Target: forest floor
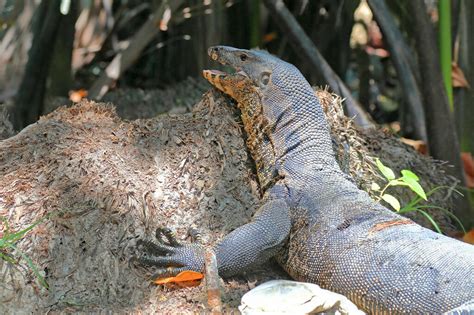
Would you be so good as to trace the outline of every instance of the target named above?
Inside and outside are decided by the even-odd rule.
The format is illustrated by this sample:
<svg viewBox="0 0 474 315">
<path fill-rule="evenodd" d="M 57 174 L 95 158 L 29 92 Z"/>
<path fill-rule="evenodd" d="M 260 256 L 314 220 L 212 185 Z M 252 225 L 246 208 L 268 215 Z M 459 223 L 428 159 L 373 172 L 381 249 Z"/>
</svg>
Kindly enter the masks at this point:
<svg viewBox="0 0 474 315">
<path fill-rule="evenodd" d="M 182 288 L 157 286 L 149 279 L 152 271 L 130 263 L 130 258 L 137 255 L 136 242 L 142 238 L 151 238 L 157 227 L 168 226 L 176 229 L 182 239 L 190 226 L 201 231 L 204 244 L 214 246 L 225 234 L 249 221 L 259 204 L 259 190 L 251 161 L 244 144 L 244 138 L 235 105 L 213 89 L 202 96 L 206 88 L 195 80 L 188 80 L 173 90 L 149 92 L 143 91 L 117 91 L 107 97 L 117 105 L 118 116 L 113 106 L 85 101 L 72 106 L 59 108 L 14 136 L 0 142 L 0 215 L 8 220 L 11 229 L 18 230 L 25 228 L 48 214 L 53 214 L 16 244 L 35 263 L 49 284 L 48 290 L 40 286 L 25 261 L 13 265 L 0 259 L 0 314 L 66 313 L 196 313 L 205 311 L 207 295 L 204 286 Z M 351 173 L 361 188 L 368 187 L 372 181 L 380 180 L 370 157 L 379 156 L 389 166 L 398 171 L 410 165 L 423 180 L 424 187 L 456 184 L 443 171 L 443 165 L 420 155 L 394 137 L 382 131 L 364 132 L 356 130 L 348 119 L 343 117 L 339 99 L 326 92 L 319 92 L 328 116 L 340 142 L 348 141 L 351 149 L 349 165 Z M 288 279 L 284 271 L 272 261 L 241 276 L 221 281 L 225 311 L 235 311 L 244 293 L 268 279 Z M 432 203 L 450 208 L 451 201 L 441 194 Z M 453 229 L 446 220 L 441 226 Z M 415 217 L 419 223 L 429 226 L 427 222 Z"/>
<path fill-rule="evenodd" d="M 151 271 L 130 263 L 130 258 L 136 255 L 136 241 L 145 236 L 151 239 L 156 227 L 163 226 L 174 227 L 182 238 L 190 226 L 197 227 L 203 236 L 204 243 L 211 246 L 233 229 L 249 221 L 258 203 L 258 189 L 244 145 L 240 126 L 236 122 L 236 110 L 209 94 L 196 106 L 193 112 L 173 115 L 162 115 L 150 119 L 126 121 L 117 116 L 112 106 L 85 102 L 68 108 L 62 107 L 13 137 L 2 142 L 1 163 L 0 214 L 8 219 L 12 229 L 24 228 L 49 213 L 58 213 L 38 226 L 17 244 L 44 272 L 50 290 L 42 288 L 25 265 L 12 265 L 0 259 L 0 271 L 4 280 L 0 290 L 0 314 L 65 312 L 166 313 L 195 313 L 205 311 L 207 295 L 204 286 L 189 288 L 166 288 L 152 284 L 150 277 Z M 288 278 L 280 268 L 271 262 L 247 274 L 222 282 L 225 310 L 236 310 L 244 293 L 265 280 Z"/>
</svg>

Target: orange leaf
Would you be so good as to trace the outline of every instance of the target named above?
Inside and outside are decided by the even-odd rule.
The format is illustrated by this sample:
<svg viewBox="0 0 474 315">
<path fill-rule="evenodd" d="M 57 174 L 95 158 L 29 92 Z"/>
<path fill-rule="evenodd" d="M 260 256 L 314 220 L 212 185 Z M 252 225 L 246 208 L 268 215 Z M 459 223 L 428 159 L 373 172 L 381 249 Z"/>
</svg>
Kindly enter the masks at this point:
<svg viewBox="0 0 474 315">
<path fill-rule="evenodd" d="M 276 32 L 272 32 L 265 34 L 263 37 L 263 43 L 268 43 L 278 38 L 278 36 Z"/>
<path fill-rule="evenodd" d="M 421 140 L 414 140 L 402 137 L 400 140 L 404 143 L 413 147 L 415 150 L 424 155 L 427 155 L 428 151 L 428 149 L 426 143 Z"/>
<path fill-rule="evenodd" d="M 69 92 L 69 98 L 71 101 L 76 103 L 81 101 L 82 99 L 88 95 L 88 91 L 83 89 L 78 89 L 80 90 L 74 90 Z"/>
<path fill-rule="evenodd" d="M 466 180 L 466 186 L 469 188 L 474 188 L 474 161 L 472 156 L 470 152 L 462 152 L 461 154 L 461 158 L 463 163 Z"/>
<path fill-rule="evenodd" d="M 177 283 L 188 282 L 193 281 L 200 280 L 204 277 L 202 273 L 197 272 L 193 271 L 182 271 L 184 272 L 180 272 L 177 276 L 173 277 L 162 278 L 156 279 L 153 282 L 156 284 L 163 285 L 161 284 Z"/>
<path fill-rule="evenodd" d="M 472 229 L 464 235 L 462 239 L 463 241 L 467 243 L 472 244 L 474 245 L 474 229 Z"/>
<path fill-rule="evenodd" d="M 470 88 L 470 86 L 463 72 L 457 63 L 453 62 L 452 65 L 452 81 L 453 87 Z"/>
</svg>

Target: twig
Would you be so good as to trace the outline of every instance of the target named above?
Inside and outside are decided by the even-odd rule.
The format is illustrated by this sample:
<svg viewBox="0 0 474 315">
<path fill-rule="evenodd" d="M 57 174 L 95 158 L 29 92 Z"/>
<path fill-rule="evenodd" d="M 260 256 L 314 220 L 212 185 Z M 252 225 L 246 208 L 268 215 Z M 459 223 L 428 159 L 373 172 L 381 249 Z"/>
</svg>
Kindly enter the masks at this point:
<svg viewBox="0 0 474 315">
<path fill-rule="evenodd" d="M 221 290 L 220 290 L 218 273 L 217 262 L 215 254 L 212 250 L 206 250 L 205 259 L 205 277 L 207 293 L 208 300 L 209 314 L 222 314 Z"/>
<path fill-rule="evenodd" d="M 372 127 L 375 125 L 369 115 L 352 96 L 349 90 L 344 83 L 332 69 L 318 50 L 314 44 L 285 5 L 282 0 L 264 0 L 263 2 L 271 14 L 277 21 L 282 30 L 287 36 L 295 51 L 298 55 L 309 63 L 313 70 L 323 77 L 334 92 L 345 98 L 345 103 L 349 116 L 355 116 L 354 122 L 362 127 Z"/>
</svg>

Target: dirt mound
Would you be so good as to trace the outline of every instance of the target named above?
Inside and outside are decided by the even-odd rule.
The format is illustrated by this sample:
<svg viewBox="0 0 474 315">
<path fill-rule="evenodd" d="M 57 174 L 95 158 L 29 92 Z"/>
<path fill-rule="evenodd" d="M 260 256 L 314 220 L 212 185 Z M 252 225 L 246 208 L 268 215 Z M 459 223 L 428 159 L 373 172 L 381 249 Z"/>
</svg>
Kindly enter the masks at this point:
<svg viewBox="0 0 474 315">
<path fill-rule="evenodd" d="M 251 162 L 246 151 L 237 112 L 229 99 L 216 92 L 207 92 L 190 113 L 129 121 L 120 119 L 111 105 L 86 101 L 71 107 L 62 107 L 29 126 L 13 137 L 0 142 L 0 216 L 5 217 L 11 228 L 16 231 L 27 227 L 47 214 L 53 215 L 16 244 L 31 259 L 49 283 L 49 291 L 41 287 L 23 259 L 14 265 L 1 260 L 0 313 L 88 312 L 95 311 L 163 313 L 196 313 L 205 310 L 206 295 L 203 287 L 169 290 L 150 284 L 148 271 L 130 264 L 129 260 L 135 253 L 135 243 L 141 237 L 151 237 L 157 226 L 172 226 L 182 237 L 190 226 L 200 229 L 205 244 L 211 246 L 233 229 L 249 221 L 258 204 L 259 193 Z M 421 175 L 430 173 L 428 185 L 452 185 L 439 164 L 420 156 L 391 136 L 375 131 L 365 133 L 357 130 L 341 113 L 340 100 L 325 92 L 318 92 L 326 109 L 339 148 L 349 146 L 350 170 L 361 187 L 379 178 L 373 166 L 373 156 L 378 155 L 390 168 L 410 168 Z M 224 282 L 224 304 L 228 310 L 236 308 L 243 293 L 264 280 L 287 277 L 273 262 L 239 277 Z M 450 206 L 448 198 L 441 206 Z"/>
<path fill-rule="evenodd" d="M 129 122 L 121 121 L 109 105 L 84 102 L 69 108 L 63 107 L 25 129 L 14 137 L 0 143 L 0 215 L 6 217 L 12 229 L 19 230 L 52 212 L 58 213 L 33 230 L 18 245 L 44 272 L 50 288 L 48 292 L 37 285 L 33 276 L 22 263 L 17 268 L 0 260 L 4 280 L 0 294 L 0 312 L 5 313 L 20 312 L 36 312 L 43 313 L 47 310 L 78 311 L 97 310 L 163 312 L 176 310 L 193 312 L 203 310 L 206 295 L 198 288 L 169 292 L 150 285 L 145 272 L 129 265 L 129 259 L 133 254 L 136 240 L 140 237 L 152 235 L 157 226 L 174 226 L 182 236 L 190 225 L 198 227 L 206 243 L 212 245 L 225 234 L 249 220 L 258 201 L 251 189 L 257 187 L 249 163 L 239 125 L 235 121 L 235 112 L 222 98 L 216 99 L 208 95 L 197 107 L 195 113 Z M 240 295 L 250 288 L 245 277 L 225 285 L 234 289 L 224 302 L 234 307 L 238 305 Z"/>
</svg>

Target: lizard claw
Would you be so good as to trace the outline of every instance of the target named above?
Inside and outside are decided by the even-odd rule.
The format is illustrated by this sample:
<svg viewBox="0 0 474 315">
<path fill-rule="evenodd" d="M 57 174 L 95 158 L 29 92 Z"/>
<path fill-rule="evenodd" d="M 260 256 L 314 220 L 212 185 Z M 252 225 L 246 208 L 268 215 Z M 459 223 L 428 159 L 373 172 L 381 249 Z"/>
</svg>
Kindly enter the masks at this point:
<svg viewBox="0 0 474 315">
<path fill-rule="evenodd" d="M 203 246 L 199 244 L 182 244 L 177 241 L 175 233 L 170 228 L 158 228 L 156 231 L 156 241 L 144 240 L 139 240 L 137 245 L 144 248 L 144 253 L 135 260 L 144 265 L 158 267 L 153 278 L 162 277 L 173 277 L 183 271 L 190 271 L 203 272 L 204 268 L 204 256 L 205 250 Z M 194 231 L 189 234 L 195 233 Z"/>
</svg>

